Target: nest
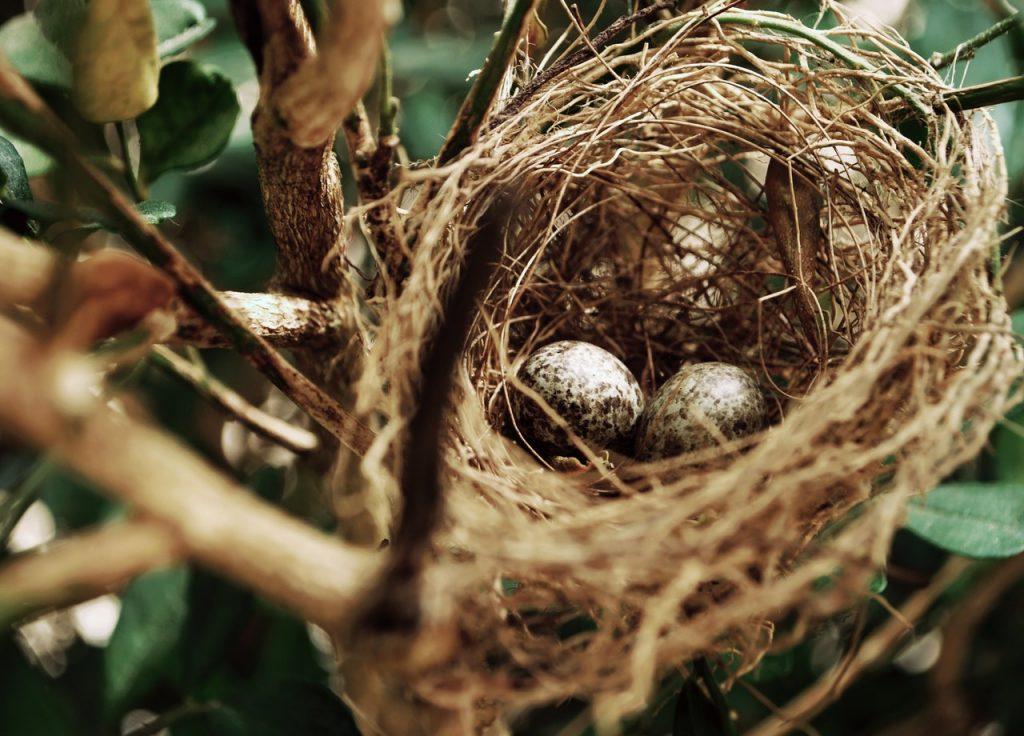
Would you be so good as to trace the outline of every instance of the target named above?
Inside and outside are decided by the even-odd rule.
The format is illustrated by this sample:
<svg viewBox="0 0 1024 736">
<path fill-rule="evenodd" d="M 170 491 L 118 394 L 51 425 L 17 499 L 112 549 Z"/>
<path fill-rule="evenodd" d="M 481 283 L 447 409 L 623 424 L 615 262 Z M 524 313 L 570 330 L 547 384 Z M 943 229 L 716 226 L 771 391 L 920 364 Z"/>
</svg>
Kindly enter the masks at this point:
<svg viewBox="0 0 1024 736">
<path fill-rule="evenodd" d="M 752 668 L 775 639 L 799 637 L 808 623 L 864 599 L 869 578 L 882 566 L 908 497 L 926 491 L 977 451 L 1009 401 L 1009 386 L 1022 367 L 993 267 L 1007 186 L 998 137 L 988 116 L 939 111 L 922 120 L 910 114 L 947 89 L 936 73 L 894 36 L 846 25 L 829 32 L 793 33 L 787 16 L 733 10 L 722 16 L 702 9 L 648 27 L 594 55 L 563 55 L 559 72 L 505 101 L 475 145 L 451 165 L 408 173 L 394 196 L 404 204 L 399 231 L 412 256 L 405 286 L 378 300 L 374 343 L 357 389 L 361 410 L 383 428 L 362 465 L 369 499 L 397 500 L 397 462 L 423 355 L 472 235 L 498 190 L 512 186 L 521 197 L 459 367 L 444 456 L 445 512 L 425 574 L 422 606 L 432 620 L 456 622 L 460 645 L 444 662 L 408 675 L 408 685 L 424 701 L 469 713 L 482 702 L 497 703 L 504 712 L 575 696 L 590 699 L 598 716 L 613 719 L 641 706 L 664 670 L 703 653 L 729 652 L 737 674 Z M 648 395 L 684 364 L 719 359 L 753 373 L 771 397 L 771 426 L 759 435 L 654 464 L 581 446 L 572 459 L 540 456 L 518 437 L 508 409 L 518 366 L 539 345 L 566 338 L 590 340 L 624 360 Z M 815 322 L 800 317 L 798 289 L 782 258 L 764 192 L 764 172 L 771 159 L 783 163 L 794 180 L 812 182 L 824 239 L 806 282 L 817 298 Z M 837 57 L 830 45 L 841 42 L 858 61 Z"/>
</svg>

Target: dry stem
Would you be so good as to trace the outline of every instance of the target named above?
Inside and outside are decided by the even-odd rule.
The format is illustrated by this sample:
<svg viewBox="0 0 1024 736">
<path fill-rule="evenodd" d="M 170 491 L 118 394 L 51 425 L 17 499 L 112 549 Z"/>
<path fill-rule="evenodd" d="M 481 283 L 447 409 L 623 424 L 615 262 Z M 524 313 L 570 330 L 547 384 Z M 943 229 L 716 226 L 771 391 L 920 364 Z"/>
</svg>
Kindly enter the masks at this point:
<svg viewBox="0 0 1024 736">
<path fill-rule="evenodd" d="M 154 363 L 187 383 L 201 395 L 228 413 L 249 429 L 297 454 L 311 452 L 319 445 L 315 434 L 266 413 L 251 404 L 240 395 L 208 373 L 205 368 L 180 356 L 167 348 L 156 346 L 150 356 Z"/>
<path fill-rule="evenodd" d="M 182 558 L 184 550 L 173 532 L 163 525 L 153 521 L 139 519 L 112 523 L 104 527 L 63 539 L 52 545 L 26 552 L 11 559 L 0 568 L 0 625 L 43 611 L 72 605 L 106 593 L 117 591 L 133 578 L 148 571 L 173 564 Z"/>
<path fill-rule="evenodd" d="M 256 498 L 171 437 L 103 405 L 69 415 L 56 392 L 67 372 L 76 370 L 73 355 L 47 356 L 18 328 L 3 320 L 0 325 L 0 375 L 19 376 L 21 380 L 0 382 L 0 422 L 26 442 L 51 451 L 53 456 L 109 493 L 170 530 L 193 559 L 294 610 L 299 615 L 327 626 L 338 623 L 361 593 L 363 582 L 376 566 L 374 554 L 355 549 L 287 515 Z"/>
</svg>

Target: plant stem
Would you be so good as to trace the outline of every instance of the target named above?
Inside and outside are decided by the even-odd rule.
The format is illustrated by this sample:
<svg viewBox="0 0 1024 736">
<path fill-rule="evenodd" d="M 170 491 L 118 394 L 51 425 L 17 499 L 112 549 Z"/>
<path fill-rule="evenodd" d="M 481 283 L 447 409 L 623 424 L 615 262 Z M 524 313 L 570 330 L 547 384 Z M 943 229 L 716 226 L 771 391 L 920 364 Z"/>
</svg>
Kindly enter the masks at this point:
<svg viewBox="0 0 1024 736">
<path fill-rule="evenodd" d="M 1021 23 L 1020 11 L 1018 11 L 1000 21 L 988 29 L 968 40 L 959 44 L 952 50 L 945 53 L 934 53 L 930 60 L 930 64 L 937 70 L 942 69 L 956 62 L 971 59 L 979 48 L 1007 33 Z"/>
<path fill-rule="evenodd" d="M 261 410 L 247 401 L 239 394 L 207 372 L 205 366 L 184 358 L 165 347 L 155 346 L 150 354 L 150 360 L 157 366 L 188 384 L 199 394 L 225 411 L 247 428 L 297 454 L 307 453 L 317 448 L 318 442 L 316 435 L 304 429 L 292 425 Z"/>
<path fill-rule="evenodd" d="M 217 710 L 222 706 L 217 702 L 205 703 L 195 703 L 187 702 L 158 716 L 152 720 L 124 734 L 124 736 L 152 736 L 167 728 L 190 718 Z"/>
<path fill-rule="evenodd" d="M 44 456 L 35 462 L 21 483 L 0 504 L 0 555 L 2 555 L 12 532 L 26 511 L 38 498 L 41 491 L 43 482 L 55 468 L 54 464 L 49 458 Z"/>
<path fill-rule="evenodd" d="M 463 102 L 452 128 L 438 155 L 438 163 L 442 165 L 452 160 L 473 143 L 484 119 L 491 107 L 504 75 L 526 26 L 526 20 L 538 0 L 516 0 L 507 15 L 493 46 L 470 91 Z"/>
<path fill-rule="evenodd" d="M 1014 77 L 950 91 L 943 94 L 940 102 L 936 107 L 948 106 L 952 110 L 959 112 L 1024 99 L 1024 76 Z"/>
<path fill-rule="evenodd" d="M 130 150 L 127 126 L 125 121 L 117 121 L 115 126 L 122 151 L 122 155 L 125 171 L 126 178 L 134 197 L 137 202 L 145 201 L 148 197 L 144 183 L 142 182 L 133 162 Z"/>
</svg>

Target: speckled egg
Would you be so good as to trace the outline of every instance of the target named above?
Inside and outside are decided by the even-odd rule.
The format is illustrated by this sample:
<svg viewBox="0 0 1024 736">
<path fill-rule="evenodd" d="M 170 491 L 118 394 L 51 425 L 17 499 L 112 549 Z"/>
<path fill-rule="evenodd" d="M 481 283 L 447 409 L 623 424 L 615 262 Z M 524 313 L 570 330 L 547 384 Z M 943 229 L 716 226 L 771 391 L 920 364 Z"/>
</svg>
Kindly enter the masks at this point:
<svg viewBox="0 0 1024 736">
<path fill-rule="evenodd" d="M 666 382 L 649 402 L 637 432 L 637 457 L 646 460 L 656 460 L 715 446 L 717 442 L 715 434 L 708 429 L 708 422 L 714 425 L 726 439 L 737 439 L 759 431 L 765 424 L 768 407 L 761 389 L 751 375 L 738 367 L 723 362 L 711 362 L 687 366 Z"/>
<path fill-rule="evenodd" d="M 561 341 L 540 348 L 529 357 L 518 372 L 519 381 L 540 395 L 553 410 L 559 414 L 576 434 L 594 448 L 627 448 L 632 440 L 635 426 L 643 410 L 644 401 L 638 382 L 622 362 L 608 351 L 588 343 L 577 341 Z M 574 448 L 567 435 L 532 399 L 517 391 L 512 394 L 512 409 L 519 431 L 537 451 L 554 454 L 574 453 Z"/>
</svg>

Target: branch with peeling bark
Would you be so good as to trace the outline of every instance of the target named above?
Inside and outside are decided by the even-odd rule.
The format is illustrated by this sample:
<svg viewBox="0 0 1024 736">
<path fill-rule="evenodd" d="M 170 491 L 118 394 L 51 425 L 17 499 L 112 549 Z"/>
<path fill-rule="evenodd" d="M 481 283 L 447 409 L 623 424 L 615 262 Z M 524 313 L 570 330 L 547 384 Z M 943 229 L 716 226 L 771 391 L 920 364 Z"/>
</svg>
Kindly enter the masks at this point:
<svg viewBox="0 0 1024 736">
<path fill-rule="evenodd" d="M 374 554 L 351 546 L 317 530 L 263 502 L 167 434 L 99 403 L 90 411 L 69 416 L 54 393 L 62 371 L 70 368 L 74 355 L 46 352 L 14 324 L 0 319 L 0 375 L 19 376 L 21 380 L 0 382 L 0 423 L 23 441 L 49 450 L 54 458 L 173 534 L 188 557 L 295 611 L 298 615 L 330 628 L 340 623 L 361 596 L 364 583 L 379 565 Z M 8 590 L 0 585 L 0 600 L 12 598 Z"/>
<path fill-rule="evenodd" d="M 342 341 L 344 321 L 333 303 L 279 294 L 232 292 L 221 292 L 220 297 L 245 323 L 250 331 L 278 347 L 317 349 L 329 348 L 338 349 Z M 231 346 L 222 334 L 185 305 L 179 304 L 174 307 L 177 329 L 174 341 L 205 348 Z"/>
</svg>

